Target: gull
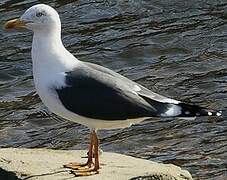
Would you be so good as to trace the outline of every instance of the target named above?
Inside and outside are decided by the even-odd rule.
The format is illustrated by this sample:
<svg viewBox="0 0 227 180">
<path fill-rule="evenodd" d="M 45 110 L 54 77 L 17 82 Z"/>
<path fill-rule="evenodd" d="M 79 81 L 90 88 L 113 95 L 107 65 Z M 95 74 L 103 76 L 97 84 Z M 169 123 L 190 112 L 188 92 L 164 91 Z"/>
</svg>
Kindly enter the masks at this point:
<svg viewBox="0 0 227 180">
<path fill-rule="evenodd" d="M 96 132 L 100 129 L 106 129 L 125 128 L 149 118 L 156 117 L 184 117 L 209 116 L 221 116 L 221 111 L 208 109 L 195 105 L 191 105 L 172 99 L 162 96 L 123 76 L 109 69 L 96 64 L 80 61 L 67 50 L 64 46 L 61 39 L 61 22 L 58 14 L 56 10 L 49 6 L 44 4 L 38 4 L 31 7 L 18 19 L 9 20 L 5 25 L 5 29 L 21 28 L 25 28 L 33 31 L 32 52 L 33 75 L 35 87 L 40 98 L 50 111 L 67 120 L 87 126 L 90 130 L 90 142 L 87 162 L 83 164 L 77 163 L 71 163 L 64 165 L 64 167 L 73 169 L 74 174 L 78 176 L 87 176 L 100 173 L 99 152 L 99 141 Z"/>
</svg>

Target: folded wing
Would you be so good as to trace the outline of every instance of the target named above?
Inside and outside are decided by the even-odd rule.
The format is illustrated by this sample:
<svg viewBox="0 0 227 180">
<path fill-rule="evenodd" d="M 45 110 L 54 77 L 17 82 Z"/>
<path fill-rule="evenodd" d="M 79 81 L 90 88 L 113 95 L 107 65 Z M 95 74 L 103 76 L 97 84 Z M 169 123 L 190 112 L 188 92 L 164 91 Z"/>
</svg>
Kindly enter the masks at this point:
<svg viewBox="0 0 227 180">
<path fill-rule="evenodd" d="M 159 95 L 115 72 L 101 66 L 90 63 L 84 63 L 84 64 L 70 72 L 66 72 L 65 80 L 66 86 L 56 89 L 60 100 L 67 109 L 79 115 L 90 118 L 106 120 L 122 120 L 139 118 L 144 117 L 170 117 L 177 116 L 188 117 L 212 115 L 217 115 L 216 111 L 204 109 L 198 106 L 188 105 L 172 99 Z"/>
</svg>

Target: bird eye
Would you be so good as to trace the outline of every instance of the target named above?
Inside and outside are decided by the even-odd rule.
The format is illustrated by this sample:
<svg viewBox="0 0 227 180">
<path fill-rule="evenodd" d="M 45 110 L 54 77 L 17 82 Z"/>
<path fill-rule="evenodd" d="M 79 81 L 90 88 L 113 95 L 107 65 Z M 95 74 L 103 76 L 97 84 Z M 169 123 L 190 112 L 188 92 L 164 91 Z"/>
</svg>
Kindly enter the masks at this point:
<svg viewBox="0 0 227 180">
<path fill-rule="evenodd" d="M 35 16 L 40 17 L 44 15 L 42 12 L 39 12 L 35 14 L 37 15 Z"/>
</svg>

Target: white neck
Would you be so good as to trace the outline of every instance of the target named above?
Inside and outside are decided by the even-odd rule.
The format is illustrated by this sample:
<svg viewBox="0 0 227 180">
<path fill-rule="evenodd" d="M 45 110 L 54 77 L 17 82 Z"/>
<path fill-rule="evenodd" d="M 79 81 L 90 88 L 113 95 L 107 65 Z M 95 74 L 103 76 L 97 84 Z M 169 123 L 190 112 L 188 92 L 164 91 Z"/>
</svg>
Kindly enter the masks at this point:
<svg viewBox="0 0 227 180">
<path fill-rule="evenodd" d="M 40 71 L 44 72 L 46 70 L 47 73 L 51 71 L 60 72 L 64 71 L 71 70 L 78 61 L 64 46 L 61 40 L 61 31 L 58 29 L 51 30 L 53 31 L 48 30 L 34 31 L 32 46 L 32 55 L 33 69 L 33 73 L 41 73 Z"/>
<path fill-rule="evenodd" d="M 51 49 L 49 50 L 56 49 L 56 47 L 60 48 L 65 49 L 62 43 L 61 38 L 61 32 L 56 30 L 49 31 L 49 30 L 41 30 L 37 31 L 34 31 L 32 46 L 32 48 L 38 48 L 35 50 L 46 50 Z M 49 49 L 44 49 L 47 48 Z"/>
</svg>

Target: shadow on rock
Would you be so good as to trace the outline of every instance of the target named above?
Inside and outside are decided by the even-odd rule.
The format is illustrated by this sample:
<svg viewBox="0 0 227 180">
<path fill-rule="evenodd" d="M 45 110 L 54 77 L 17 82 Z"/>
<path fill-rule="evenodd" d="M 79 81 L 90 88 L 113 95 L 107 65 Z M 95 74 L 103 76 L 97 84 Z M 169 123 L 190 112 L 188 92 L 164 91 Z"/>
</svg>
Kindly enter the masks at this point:
<svg viewBox="0 0 227 180">
<path fill-rule="evenodd" d="M 9 172 L 1 168 L 0 169 L 0 179 L 3 180 L 22 180 L 18 178 L 14 172 Z"/>
</svg>

